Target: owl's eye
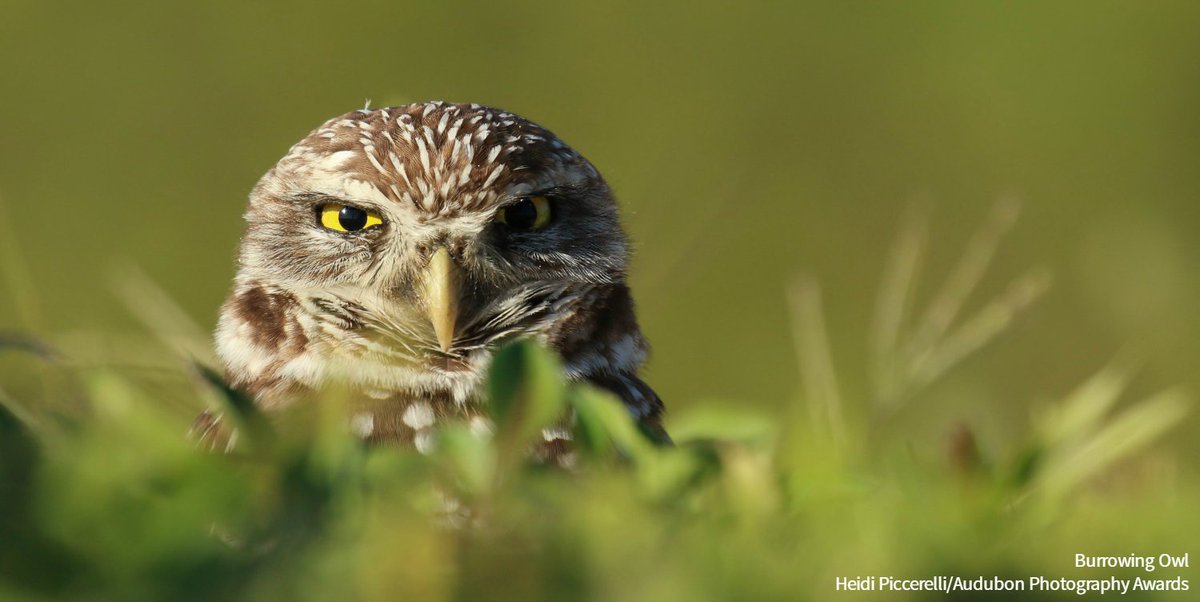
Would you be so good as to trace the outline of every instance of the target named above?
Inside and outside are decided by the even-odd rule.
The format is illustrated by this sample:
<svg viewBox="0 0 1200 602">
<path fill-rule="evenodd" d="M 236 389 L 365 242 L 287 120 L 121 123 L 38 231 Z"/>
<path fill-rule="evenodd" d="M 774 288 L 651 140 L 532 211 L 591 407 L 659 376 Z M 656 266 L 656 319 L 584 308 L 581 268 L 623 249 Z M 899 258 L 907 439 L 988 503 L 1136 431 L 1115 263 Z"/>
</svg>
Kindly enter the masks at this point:
<svg viewBox="0 0 1200 602">
<path fill-rule="evenodd" d="M 510 229 L 524 231 L 543 229 L 551 220 L 551 204 L 544 196 L 534 196 L 524 198 L 513 204 L 501 208 L 496 218 L 498 222 L 507 225 Z"/>
<path fill-rule="evenodd" d="M 354 232 L 374 227 L 382 224 L 382 219 L 378 214 L 354 207 L 335 203 L 329 203 L 320 207 L 319 214 L 320 224 L 326 228 L 340 232 Z"/>
</svg>

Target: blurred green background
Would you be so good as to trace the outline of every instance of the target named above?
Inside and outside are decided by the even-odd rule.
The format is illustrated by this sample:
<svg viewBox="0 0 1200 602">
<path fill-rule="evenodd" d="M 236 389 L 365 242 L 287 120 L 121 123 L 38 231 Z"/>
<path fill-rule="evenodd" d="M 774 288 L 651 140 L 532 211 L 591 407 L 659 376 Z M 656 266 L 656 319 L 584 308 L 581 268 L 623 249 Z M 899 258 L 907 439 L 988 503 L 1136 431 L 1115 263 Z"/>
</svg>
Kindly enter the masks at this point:
<svg viewBox="0 0 1200 602">
<path fill-rule="evenodd" d="M 541 122 L 589 157 L 617 190 L 637 252 L 632 279 L 644 328 L 656 350 L 647 376 L 675 413 L 707 402 L 748 407 L 771 417 L 795 400 L 798 367 L 785 291 L 792 276 L 809 273 L 821 281 L 839 379 L 852 399 L 867 396 L 867 334 L 888 253 L 907 207 L 920 206 L 930 216 L 930 249 L 917 304 L 928 298 L 998 197 L 1016 196 L 1024 209 L 974 301 L 985 300 L 1032 266 L 1045 265 L 1056 275 L 1052 291 L 999 340 L 929 390 L 920 413 L 897 422 L 917 445 L 940 446 L 949 426 L 962 419 L 976 426 L 983 444 L 1000 446 L 1022 430 L 1041 400 L 1062 394 L 1121 352 L 1141 363 L 1133 396 L 1181 383 L 1200 390 L 1200 313 L 1195 310 L 1200 278 L 1200 5 L 1184 2 L 645 3 L 340 2 L 74 3 L 4 0 L 0 2 L 0 187 L 7 223 L 1 251 L 27 268 L 40 307 L 34 324 L 22 319 L 12 294 L 0 294 L 0 329 L 29 328 L 56 338 L 77 332 L 130 333 L 141 327 L 112 290 L 114 268 L 131 263 L 143 270 L 208 330 L 231 280 L 245 197 L 256 180 L 295 141 L 326 118 L 352 109 L 436 98 L 496 105 Z M 1165 444 L 1194 458 L 1200 452 L 1194 415 Z"/>
</svg>

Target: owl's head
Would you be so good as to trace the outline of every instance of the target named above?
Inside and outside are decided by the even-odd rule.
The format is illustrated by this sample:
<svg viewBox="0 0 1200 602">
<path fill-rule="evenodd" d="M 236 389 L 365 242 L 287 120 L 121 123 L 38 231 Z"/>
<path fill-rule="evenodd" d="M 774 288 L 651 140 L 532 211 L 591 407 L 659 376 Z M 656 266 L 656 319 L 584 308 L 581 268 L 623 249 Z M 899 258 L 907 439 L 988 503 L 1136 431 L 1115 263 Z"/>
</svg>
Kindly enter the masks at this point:
<svg viewBox="0 0 1200 602">
<path fill-rule="evenodd" d="M 476 373 L 496 344 L 512 336 L 551 336 L 569 323 L 579 300 L 592 288 L 623 282 L 627 263 L 627 245 L 609 187 L 590 163 L 548 131 L 516 115 L 483 106 L 433 102 L 349 113 L 326 122 L 298 143 L 262 178 L 251 194 L 234 293 L 223 309 L 217 347 L 238 380 L 249 383 L 266 378 L 313 384 L 332 372 L 349 373 L 364 383 L 389 388 L 408 386 L 433 389 L 461 379 L 456 373 Z"/>
</svg>

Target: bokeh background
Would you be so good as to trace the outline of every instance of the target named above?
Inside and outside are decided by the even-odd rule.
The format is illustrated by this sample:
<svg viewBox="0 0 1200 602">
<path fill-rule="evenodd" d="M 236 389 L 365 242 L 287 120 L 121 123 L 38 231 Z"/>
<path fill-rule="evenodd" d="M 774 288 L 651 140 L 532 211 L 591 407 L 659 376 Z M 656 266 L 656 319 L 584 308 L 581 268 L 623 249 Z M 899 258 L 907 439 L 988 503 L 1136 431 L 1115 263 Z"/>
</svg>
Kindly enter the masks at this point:
<svg viewBox="0 0 1200 602">
<path fill-rule="evenodd" d="M 617 191 L 637 254 L 632 278 L 642 323 L 656 351 L 647 376 L 676 414 L 710 403 L 776 416 L 797 399 L 798 365 L 786 291 L 791 278 L 804 273 L 820 281 L 839 381 L 853 404 L 867 397 L 868 331 L 888 254 L 906 211 L 914 207 L 929 217 L 930 246 L 917 303 L 929 297 L 998 198 L 1020 198 L 1023 211 L 973 300 L 983 302 L 1032 266 L 1046 266 L 1055 276 L 1052 290 L 995 343 L 931 387 L 914 419 L 896 418 L 913 445 L 939 446 L 949 426 L 961 420 L 975 425 L 983 445 L 1002 446 L 1047 398 L 1060 396 L 1120 353 L 1140 365 L 1130 398 L 1179 383 L 1200 390 L 1200 235 L 1200 6 L 1189 2 L 839 3 L 296 2 L 100 3 L 3 0 L 0 4 L 0 177 L 7 266 L 26 271 L 34 293 L 0 294 L 0 330 L 31 329 L 56 341 L 85 336 L 137 337 L 141 318 L 114 291 L 114 275 L 136 265 L 204 329 L 211 329 L 230 280 L 246 194 L 258 177 L 300 137 L 326 118 L 353 109 L 437 98 L 495 105 L 524 115 L 550 128 L 593 160 Z M 1164 448 L 1194 459 L 1200 450 L 1194 416 L 1165 440 Z"/>
</svg>

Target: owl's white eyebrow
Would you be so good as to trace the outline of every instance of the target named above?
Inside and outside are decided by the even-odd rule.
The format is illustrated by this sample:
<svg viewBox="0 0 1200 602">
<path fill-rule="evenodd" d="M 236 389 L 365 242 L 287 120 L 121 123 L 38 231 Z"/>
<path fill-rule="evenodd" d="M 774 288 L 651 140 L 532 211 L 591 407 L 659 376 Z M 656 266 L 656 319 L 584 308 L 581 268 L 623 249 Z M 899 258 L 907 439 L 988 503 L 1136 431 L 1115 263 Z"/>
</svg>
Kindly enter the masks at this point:
<svg viewBox="0 0 1200 602">
<path fill-rule="evenodd" d="M 288 201 L 309 203 L 316 202 L 338 202 L 343 203 L 347 201 L 336 196 L 317 192 L 306 191 L 304 192 L 296 192 L 283 195 L 283 199 Z"/>
<path fill-rule="evenodd" d="M 322 193 L 308 191 L 310 192 L 300 192 L 284 195 L 285 200 L 308 204 L 336 203 L 366 209 L 380 209 L 377 203 L 367 200 L 353 199 Z"/>
</svg>

